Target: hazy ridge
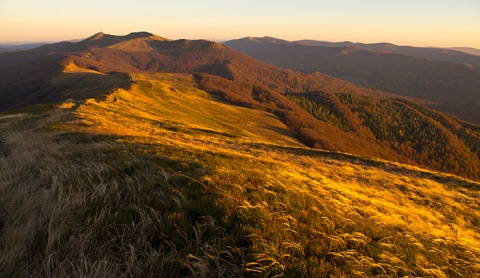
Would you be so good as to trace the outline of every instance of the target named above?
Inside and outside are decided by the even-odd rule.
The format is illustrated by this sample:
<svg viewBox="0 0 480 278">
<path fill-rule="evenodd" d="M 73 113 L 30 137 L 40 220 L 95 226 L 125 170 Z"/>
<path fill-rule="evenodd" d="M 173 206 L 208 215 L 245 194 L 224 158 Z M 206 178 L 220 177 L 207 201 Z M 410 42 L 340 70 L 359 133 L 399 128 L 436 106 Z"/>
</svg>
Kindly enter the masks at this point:
<svg viewBox="0 0 480 278">
<path fill-rule="evenodd" d="M 468 121 L 480 124 L 479 104 L 480 71 L 479 66 L 480 57 L 456 51 L 431 48 L 424 48 L 406 47 L 383 43 L 378 44 L 333 43 L 313 41 L 290 42 L 268 37 L 264 38 L 247 38 L 225 42 L 225 45 L 242 52 L 262 61 L 282 67 L 306 72 L 319 71 L 326 74 L 351 81 L 367 87 L 429 101 L 428 105 L 432 108 L 451 114 Z"/>
</svg>

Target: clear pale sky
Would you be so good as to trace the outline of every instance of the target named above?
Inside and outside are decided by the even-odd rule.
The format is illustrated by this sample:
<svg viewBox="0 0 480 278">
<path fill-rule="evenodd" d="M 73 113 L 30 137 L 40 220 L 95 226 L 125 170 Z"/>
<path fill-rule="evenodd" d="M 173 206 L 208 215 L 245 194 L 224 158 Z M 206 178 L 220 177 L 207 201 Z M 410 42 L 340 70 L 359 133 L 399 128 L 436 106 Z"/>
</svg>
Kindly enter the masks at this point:
<svg viewBox="0 0 480 278">
<path fill-rule="evenodd" d="M 134 31 L 146 31 L 172 39 L 184 38 L 195 39 L 227 40 L 249 36 L 271 36 L 288 40 L 309 39 L 332 41 L 377 42 L 389 42 L 402 45 L 451 47 L 460 46 L 480 48 L 480 0 L 255 0 L 173 0 L 169 1 L 155 0 L 138 0 L 134 1 L 116 0 L 0 0 L 0 41 L 32 42 L 37 41 L 55 41 L 86 38 L 100 31 L 116 35 L 124 35 Z"/>
</svg>

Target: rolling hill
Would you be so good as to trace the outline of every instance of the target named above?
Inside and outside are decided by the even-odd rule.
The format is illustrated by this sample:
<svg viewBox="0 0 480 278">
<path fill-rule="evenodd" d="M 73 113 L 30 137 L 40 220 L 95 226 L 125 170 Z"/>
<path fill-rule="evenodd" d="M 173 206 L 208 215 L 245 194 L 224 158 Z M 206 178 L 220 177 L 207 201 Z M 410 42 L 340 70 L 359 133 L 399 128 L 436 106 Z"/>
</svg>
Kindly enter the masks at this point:
<svg viewBox="0 0 480 278">
<path fill-rule="evenodd" d="M 290 42 L 268 37 L 263 38 L 250 38 L 228 41 L 225 45 L 262 61 L 282 67 L 305 72 L 319 71 L 323 73 L 360 84 L 367 87 L 429 101 L 428 105 L 433 108 L 476 124 L 480 124 L 480 78 L 479 57 L 451 50 L 424 48 L 402 47 L 389 44 L 378 44 L 328 43 L 312 41 Z"/>
<path fill-rule="evenodd" d="M 407 165 L 343 153 L 308 148 L 298 141 L 291 129 L 272 113 L 232 105 L 199 88 L 199 76 L 183 73 L 130 73 L 131 84 L 126 88 L 118 88 L 100 97 L 25 108 L 0 114 L 0 248 L 0 277 L 63 277 L 67 276 L 88 277 L 260 277 L 370 277 L 374 276 L 473 277 L 480 272 L 479 199 L 480 183 Z M 216 76 L 203 74 L 203 83 L 209 78 L 239 86 L 246 86 Z M 87 68 L 80 71 L 70 65 L 69 71 L 91 72 Z M 290 95 L 297 103 L 303 95 Z M 312 100 L 323 96 L 314 94 Z"/>
<path fill-rule="evenodd" d="M 347 42 L 330 42 L 310 40 L 300 40 L 294 42 L 306 45 L 313 46 L 340 47 L 350 47 L 368 50 L 374 50 L 392 54 L 400 54 L 420 58 L 430 59 L 440 61 L 462 63 L 470 64 L 476 67 L 480 67 L 480 57 L 478 57 L 479 50 L 472 48 L 445 48 L 423 47 L 401 46 L 389 43 L 376 43 L 370 44 Z M 473 52 L 469 54 L 467 51 Z"/>
<path fill-rule="evenodd" d="M 42 46 L 48 43 L 37 43 L 17 44 L 8 44 L 0 43 L 0 53 L 7 52 L 12 52 L 28 50 Z"/>
<path fill-rule="evenodd" d="M 225 101 L 246 107 L 268 112 L 278 117 L 302 142 L 310 147 L 371 157 L 376 157 L 458 175 L 475 180 L 480 179 L 480 132 L 478 127 L 426 108 L 410 100 L 359 86 L 352 83 L 318 73 L 306 74 L 279 68 L 259 61 L 214 42 L 202 40 L 169 40 L 143 31 L 123 36 L 114 36 L 100 33 L 77 43 L 62 43 L 44 46 L 27 52 L 0 55 L 1 65 L 9 65 L 0 68 L 5 78 L 0 81 L 0 97 L 3 108 L 24 106 L 30 104 L 64 100 L 68 98 L 79 100 L 107 93 L 118 88 L 127 89 L 132 83 L 131 74 L 164 72 L 177 73 L 193 73 L 200 88 Z"/>
<path fill-rule="evenodd" d="M 480 49 L 465 47 L 452 47 L 450 49 L 467 53 L 472 55 L 476 55 L 479 56 L 480 54 Z"/>
</svg>

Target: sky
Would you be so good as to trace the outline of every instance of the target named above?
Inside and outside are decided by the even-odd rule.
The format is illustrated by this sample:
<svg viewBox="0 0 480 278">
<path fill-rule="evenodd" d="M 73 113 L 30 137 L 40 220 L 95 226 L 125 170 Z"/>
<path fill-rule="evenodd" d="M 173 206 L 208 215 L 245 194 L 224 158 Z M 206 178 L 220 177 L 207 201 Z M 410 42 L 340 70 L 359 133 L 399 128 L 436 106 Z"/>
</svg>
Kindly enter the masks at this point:
<svg viewBox="0 0 480 278">
<path fill-rule="evenodd" d="M 400 45 L 449 47 L 469 47 L 480 48 L 480 0 L 235 0 L 137 0 L 133 1 L 121 0 L 0 0 L 0 42 L 23 42 L 56 41 L 86 38 L 100 31 L 114 35 L 125 35 L 131 32 L 145 31 L 171 39 L 206 39 L 219 41 L 252 36 L 258 37 L 270 36 L 288 40 L 310 39 L 328 41 L 348 41 L 368 43 L 388 42 Z"/>
</svg>

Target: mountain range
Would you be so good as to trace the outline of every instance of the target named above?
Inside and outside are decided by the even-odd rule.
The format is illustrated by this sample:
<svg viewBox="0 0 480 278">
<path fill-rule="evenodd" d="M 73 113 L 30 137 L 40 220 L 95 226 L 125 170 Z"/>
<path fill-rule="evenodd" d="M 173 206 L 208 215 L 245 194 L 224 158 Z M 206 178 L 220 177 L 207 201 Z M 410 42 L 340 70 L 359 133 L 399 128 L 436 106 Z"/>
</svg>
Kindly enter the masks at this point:
<svg viewBox="0 0 480 278">
<path fill-rule="evenodd" d="M 129 73 L 179 72 L 195 74 L 199 87 L 231 103 L 272 113 L 280 118 L 297 136 L 304 144 L 312 147 L 392 160 L 455 174 L 474 179 L 480 179 L 480 129 L 475 126 L 429 109 L 411 100 L 363 87 L 316 72 L 307 74 L 280 68 L 261 62 L 218 43 L 204 40 L 170 40 L 144 32 L 115 36 L 100 33 L 77 43 L 65 42 L 44 46 L 25 52 L 7 53 L 0 55 L 0 102 L 3 109 L 56 101 L 94 97 L 117 88 L 127 88 L 131 82 Z"/>
<path fill-rule="evenodd" d="M 440 61 L 463 63 L 474 65 L 476 67 L 480 67 L 480 58 L 478 55 L 478 49 L 470 49 L 471 54 L 467 52 L 469 48 L 452 48 L 448 49 L 429 47 L 423 47 L 401 46 L 388 43 L 375 43 L 371 44 L 347 42 L 328 42 L 312 40 L 301 40 L 292 42 L 295 43 L 311 46 L 340 47 L 347 47 L 378 51 L 380 52 L 394 54 L 400 54 L 420 58 L 430 59 Z"/>
<path fill-rule="evenodd" d="M 480 124 L 480 67 L 480 57 L 452 50 L 398 46 L 390 44 L 331 43 L 316 41 L 305 41 L 293 42 L 267 37 L 262 38 L 246 38 L 225 42 L 225 45 L 262 61 L 278 66 L 305 72 L 319 71 L 325 74 L 357 83 L 370 88 L 426 100 L 429 107 L 474 123 Z"/>
<path fill-rule="evenodd" d="M 25 51 L 0 53 L 0 276 L 5 277 L 226 277 L 405 277 L 474 277 L 480 270 L 479 204 L 480 176 L 480 127 L 426 107 L 427 101 L 373 89 L 317 72 L 303 73 L 262 62 L 221 44 L 205 40 L 170 40 L 144 31 L 121 36 L 98 33 L 82 41 L 56 43 Z"/>
</svg>

